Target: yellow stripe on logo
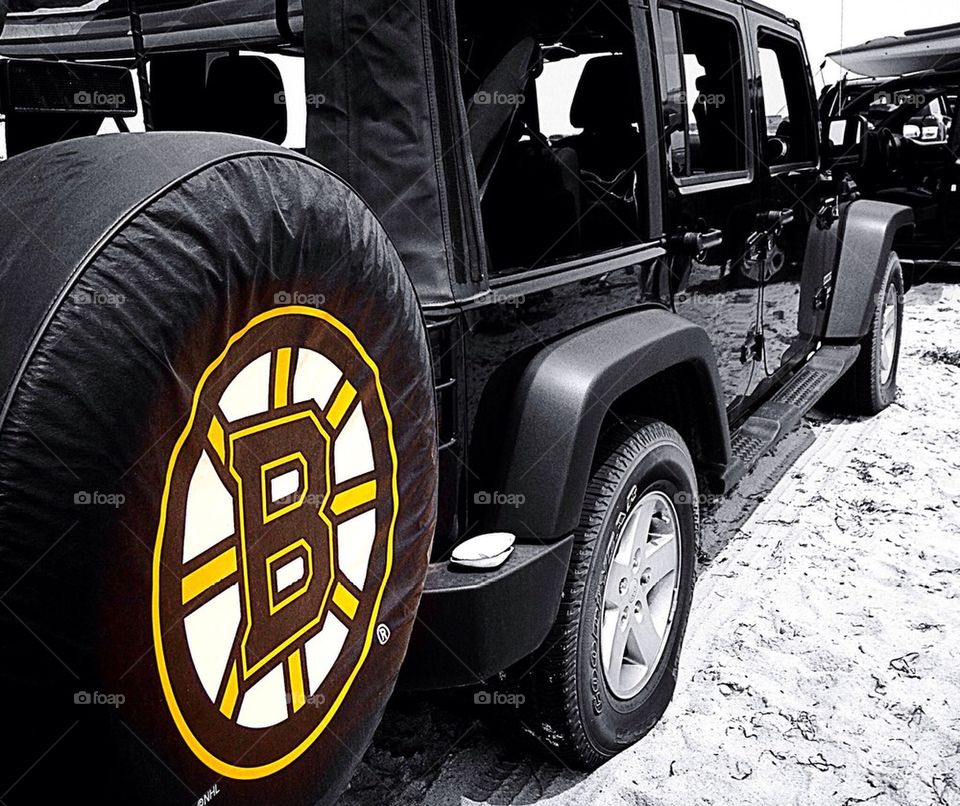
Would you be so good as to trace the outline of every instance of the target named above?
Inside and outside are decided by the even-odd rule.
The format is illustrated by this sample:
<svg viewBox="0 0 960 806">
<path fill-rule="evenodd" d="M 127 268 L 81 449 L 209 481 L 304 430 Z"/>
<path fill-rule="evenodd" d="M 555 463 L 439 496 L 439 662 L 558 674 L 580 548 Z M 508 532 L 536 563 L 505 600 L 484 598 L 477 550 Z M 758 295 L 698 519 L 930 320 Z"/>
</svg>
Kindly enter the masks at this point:
<svg viewBox="0 0 960 806">
<path fill-rule="evenodd" d="M 298 712 L 306 702 L 303 671 L 300 650 L 298 649 L 289 656 L 288 665 L 290 684 L 291 703 L 294 713 Z"/>
<path fill-rule="evenodd" d="M 335 496 L 331 506 L 333 513 L 338 516 L 344 513 L 362 506 L 376 499 L 377 493 L 377 484 L 375 479 L 340 493 Z"/>
<path fill-rule="evenodd" d="M 238 567 L 236 547 L 233 547 L 205 564 L 182 579 L 182 603 L 186 604 L 213 586 L 235 573 Z"/>
<path fill-rule="evenodd" d="M 355 617 L 359 604 L 359 600 L 341 583 L 337 583 L 336 587 L 333 594 L 333 601 L 342 612 L 351 620 Z"/>
<path fill-rule="evenodd" d="M 239 693 L 238 674 L 236 662 L 234 662 L 232 666 L 231 670 L 224 693 L 223 699 L 220 705 L 220 712 L 229 719 L 232 719 L 238 698 Z"/>
<path fill-rule="evenodd" d="M 327 413 L 327 419 L 334 428 L 338 428 L 346 413 L 356 396 L 356 390 L 350 382 L 346 381 L 344 383 Z"/>
<path fill-rule="evenodd" d="M 208 440 L 219 458 L 221 463 L 225 462 L 225 436 L 223 428 L 216 416 L 214 416 L 211 421 L 208 433 Z"/>
<path fill-rule="evenodd" d="M 289 348 L 282 348 L 277 352 L 276 369 L 274 383 L 274 408 L 282 408 L 288 406 L 288 393 L 292 350 Z"/>
</svg>

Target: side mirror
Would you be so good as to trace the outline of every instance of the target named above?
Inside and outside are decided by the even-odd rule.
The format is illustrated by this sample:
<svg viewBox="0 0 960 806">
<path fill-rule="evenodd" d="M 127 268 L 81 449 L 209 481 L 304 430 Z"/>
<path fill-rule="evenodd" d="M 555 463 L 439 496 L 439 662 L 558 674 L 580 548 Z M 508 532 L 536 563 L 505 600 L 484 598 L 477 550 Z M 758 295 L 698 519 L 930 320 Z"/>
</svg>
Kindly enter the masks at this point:
<svg viewBox="0 0 960 806">
<path fill-rule="evenodd" d="M 837 118 L 829 118 L 824 121 L 823 135 L 824 145 L 824 152 L 827 156 L 831 165 L 860 166 L 866 163 L 869 128 L 869 124 L 865 116 L 849 116 Z"/>
</svg>

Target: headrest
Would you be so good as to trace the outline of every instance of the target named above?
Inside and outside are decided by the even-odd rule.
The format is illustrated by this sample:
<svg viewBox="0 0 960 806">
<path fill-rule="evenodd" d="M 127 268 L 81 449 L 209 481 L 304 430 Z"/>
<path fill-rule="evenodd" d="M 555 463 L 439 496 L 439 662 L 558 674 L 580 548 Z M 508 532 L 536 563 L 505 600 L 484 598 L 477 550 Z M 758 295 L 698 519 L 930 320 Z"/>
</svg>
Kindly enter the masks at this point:
<svg viewBox="0 0 960 806">
<path fill-rule="evenodd" d="M 536 50 L 536 41 L 529 37 L 522 40 L 509 50 L 493 69 L 481 82 L 477 90 L 467 104 L 467 116 L 472 148 L 481 188 L 492 172 L 506 136 L 522 101 L 524 91 L 531 76 L 531 66 Z"/>
<path fill-rule="evenodd" d="M 640 122 L 640 83 L 635 63 L 625 55 L 596 56 L 586 64 L 573 100 L 570 117 L 571 124 L 577 128 L 593 130 L 625 127 Z"/>
<path fill-rule="evenodd" d="M 287 117 L 282 76 L 276 64 L 266 57 L 253 55 L 231 55 L 216 59 L 209 66 L 206 84 L 206 94 L 209 124 L 207 129 L 252 137 L 280 144 L 285 140 L 287 132 Z"/>
</svg>

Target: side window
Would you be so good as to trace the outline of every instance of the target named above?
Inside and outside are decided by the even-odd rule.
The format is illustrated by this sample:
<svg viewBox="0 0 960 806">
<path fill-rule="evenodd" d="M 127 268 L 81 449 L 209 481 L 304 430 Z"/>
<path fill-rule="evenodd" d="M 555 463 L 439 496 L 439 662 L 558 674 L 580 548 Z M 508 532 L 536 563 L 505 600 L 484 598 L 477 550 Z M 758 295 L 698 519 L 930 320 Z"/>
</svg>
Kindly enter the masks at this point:
<svg viewBox="0 0 960 806">
<path fill-rule="evenodd" d="M 674 176 L 680 180 L 747 170 L 747 158 L 743 52 L 738 28 L 733 21 L 699 12 L 660 9 L 660 19 L 663 44 L 661 78 L 664 103 L 664 116 L 670 164 Z"/>
<path fill-rule="evenodd" d="M 686 93 L 684 79 L 684 66 L 676 13 L 662 8 L 660 14 L 662 34 L 662 44 L 661 95 L 664 107 L 663 116 L 667 139 L 671 168 L 675 176 L 683 177 L 687 176 L 687 131 L 688 110 L 686 106 Z"/>
<path fill-rule="evenodd" d="M 468 105 L 468 116 L 475 131 L 485 131 L 489 116 L 498 112 L 495 104 L 516 101 L 516 110 L 497 145 L 496 162 L 482 191 L 481 207 L 492 275 L 512 274 L 642 243 L 647 237 L 648 211 L 642 206 L 647 146 L 641 127 L 643 108 L 637 58 L 621 41 L 619 26 L 607 47 L 591 41 L 585 53 L 575 48 L 583 44 L 573 32 L 570 43 L 539 43 L 542 63 L 535 66 L 520 93 L 498 91 Z"/>
<path fill-rule="evenodd" d="M 766 122 L 766 135 L 765 158 L 768 165 L 773 166 L 815 161 L 816 155 L 816 131 L 809 94 L 805 56 L 797 42 L 761 30 L 759 34 L 759 57 Z"/>
</svg>

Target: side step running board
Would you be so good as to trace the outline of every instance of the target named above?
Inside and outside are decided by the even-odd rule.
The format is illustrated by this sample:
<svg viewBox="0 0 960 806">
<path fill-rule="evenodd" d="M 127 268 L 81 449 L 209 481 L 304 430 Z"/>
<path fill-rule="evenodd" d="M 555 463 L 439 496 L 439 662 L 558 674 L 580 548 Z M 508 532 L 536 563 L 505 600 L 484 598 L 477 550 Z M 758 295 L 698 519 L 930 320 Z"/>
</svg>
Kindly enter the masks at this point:
<svg viewBox="0 0 960 806">
<path fill-rule="evenodd" d="M 860 352 L 860 346 L 832 346 L 822 348 L 794 377 L 739 428 L 732 438 L 732 460 L 725 476 L 725 485 L 728 490 L 746 475 L 780 438 L 793 430 L 817 403 L 854 364 Z"/>
</svg>

